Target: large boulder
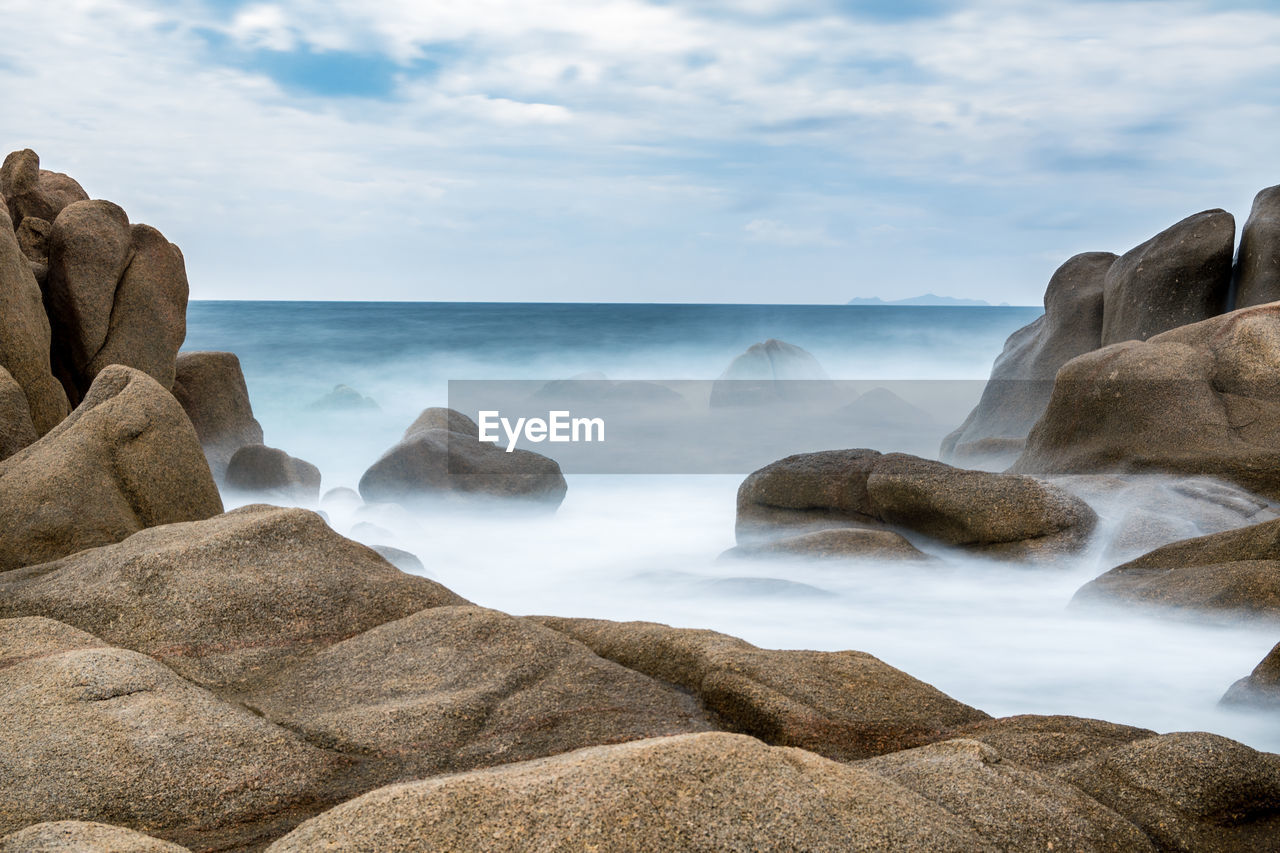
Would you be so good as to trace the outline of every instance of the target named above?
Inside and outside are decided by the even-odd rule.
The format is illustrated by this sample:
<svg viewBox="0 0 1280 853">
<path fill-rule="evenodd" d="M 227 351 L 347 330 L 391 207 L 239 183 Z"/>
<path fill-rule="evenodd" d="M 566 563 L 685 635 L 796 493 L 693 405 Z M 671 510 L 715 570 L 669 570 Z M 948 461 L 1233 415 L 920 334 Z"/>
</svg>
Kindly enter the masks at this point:
<svg viewBox="0 0 1280 853">
<path fill-rule="evenodd" d="M 912 532 L 940 543 L 1000 558 L 1021 559 L 1056 556 L 1082 549 L 1097 517 L 1086 503 L 1062 490 L 1029 477 L 960 469 L 938 462 L 904 454 L 881 454 L 872 450 L 841 450 L 797 455 L 778 461 L 751 474 L 738 489 L 738 541 L 746 543 L 775 537 L 782 531 L 796 532 L 825 528 L 891 527 Z"/>
<path fill-rule="evenodd" d="M 28 402 L 23 390 L 4 367 L 0 367 L 0 461 L 35 442 L 39 438 L 32 419 Z"/>
<path fill-rule="evenodd" d="M 829 652 L 764 650 L 731 636 L 705 630 L 678 629 L 654 623 L 544 617 L 534 619 L 583 643 L 599 655 L 634 670 L 693 692 L 723 729 L 752 735 L 774 745 L 800 747 L 835 759 L 853 760 L 948 738 L 957 726 L 988 719 L 986 714 L 960 702 L 865 653 L 854 651 Z"/>
<path fill-rule="evenodd" d="M 1280 618 L 1280 519 L 1256 525 L 1170 544 L 1114 568 L 1082 587 L 1073 598 L 1074 605 L 1124 603 L 1158 607 L 1188 614 L 1206 615 L 1214 612 L 1234 617 L 1241 615 L 1271 619 Z"/>
<path fill-rule="evenodd" d="M 225 482 L 228 488 L 250 493 L 272 495 L 285 499 L 315 504 L 319 499 L 322 476 L 320 470 L 313 464 L 291 456 L 285 451 L 260 444 L 252 444 L 239 448 L 229 460 L 225 474 Z"/>
<path fill-rule="evenodd" d="M 804 349 L 780 340 L 770 338 L 763 342 L 754 344 L 734 359 L 711 387 L 710 402 L 711 407 L 763 405 L 819 399 L 825 395 L 829 398 L 834 387 L 815 357 Z"/>
<path fill-rule="evenodd" d="M 132 830 L 100 823 L 83 821 L 54 821 L 33 825 L 0 839 L 0 853 L 95 853 L 100 850 L 115 853 L 189 853 L 188 849 Z"/>
<path fill-rule="evenodd" d="M 1044 295 L 1045 313 L 1009 337 L 1000 356 L 996 360 L 980 400 L 965 422 L 943 440 L 940 457 L 945 462 L 1002 469 L 1015 460 L 1029 431 L 1046 409 L 1057 371 L 1071 359 L 1100 347 L 1102 338 L 1104 281 L 1117 256 L 1104 252 L 1090 252 L 1073 256 L 1054 273 Z"/>
<path fill-rule="evenodd" d="M 1227 706 L 1250 706 L 1268 708 L 1273 710 L 1280 709 L 1280 644 L 1277 644 L 1252 671 L 1250 675 L 1235 682 L 1221 699 L 1220 704 Z"/>
<path fill-rule="evenodd" d="M 323 647 L 431 606 L 465 604 L 464 600 L 430 580 L 401 573 L 370 549 L 336 534 L 312 511 L 251 505 L 205 521 L 167 525 L 142 531 L 115 545 L 83 551 L 60 560 L 0 575 L 0 616 L 40 615 L 54 618 L 164 662 L 185 677 L 207 687 L 223 689 L 257 677 Z"/>
<path fill-rule="evenodd" d="M 44 308 L 41 289 L 32 272 L 31 265 L 19 246 L 7 211 L 0 208 L 0 319 L 0 367 L 4 367 L 22 389 L 27 399 L 31 418 L 39 435 L 46 433 L 61 421 L 70 410 L 66 392 L 52 372 L 50 357 L 51 341 L 50 323 Z"/>
<path fill-rule="evenodd" d="M 316 743 L 378 760 L 378 781 L 420 777 L 542 757 L 592 745 L 710 730 L 700 703 L 683 692 L 600 657 L 560 632 L 495 611 L 471 606 L 434 607 L 376 627 L 327 648 L 269 680 L 243 700 L 265 716 Z"/>
<path fill-rule="evenodd" d="M 209 518 L 223 511 L 221 501 L 189 420 L 172 396 L 144 373 L 118 365 L 103 370 L 79 408 L 43 438 L 0 463 L 0 572 L 51 560 L 85 549 L 117 542 L 142 529 L 158 525 Z"/>
<path fill-rule="evenodd" d="M 1147 340 L 1118 343 L 1074 359 L 1061 369 L 1046 413 L 1029 434 L 1025 450 L 1010 471 L 1029 474 L 1124 472 L 1160 472 L 1221 477 L 1269 498 L 1280 498 L 1280 305 L 1270 304 L 1244 309 L 1160 334 Z"/>
<path fill-rule="evenodd" d="M 31 148 L 9 153 L 0 167 L 0 194 L 7 202 L 8 213 L 16 226 L 29 217 L 52 221 L 63 208 L 75 202 L 89 199 L 88 195 L 76 181 L 65 174 L 41 169 L 38 155 Z"/>
<path fill-rule="evenodd" d="M 409 504 L 424 500 L 445 498 L 452 499 L 487 498 L 515 499 L 533 506 L 556 508 L 563 499 L 567 487 L 559 466 L 553 459 L 519 448 L 509 452 L 499 445 L 479 440 L 479 428 L 469 417 L 450 409 L 432 408 L 424 411 L 405 433 L 401 441 L 389 450 L 365 472 L 359 483 L 359 491 L 365 501 Z"/>
<path fill-rule="evenodd" d="M 0 750 L 6 770 L 0 777 L 0 833 L 11 833 L 32 824 L 63 820 L 102 821 L 188 842 L 215 834 L 223 844 L 277 834 L 291 823 L 286 815 L 310 807 L 342 760 L 312 746 L 296 735 L 187 682 L 153 658 L 96 642 L 75 631 L 60 649 L 55 632 L 42 623 L 30 631 L 22 619 L 0 621 L 0 648 L 17 658 L 0 669 Z"/>
<path fill-rule="evenodd" d="M 191 420 L 216 479 L 222 479 L 231 458 L 240 447 L 263 444 L 263 429 L 253 414 L 247 387 L 238 357 L 230 352 L 199 351 L 180 353 L 177 357 L 173 393 Z"/>
<path fill-rule="evenodd" d="M 1112 264 L 1106 274 L 1102 342 L 1103 346 L 1130 340 L 1146 340 L 1163 332 L 1210 318 L 1226 310 L 1232 277 L 1235 225 L 1232 214 L 1215 209 L 1191 215 L 1127 252 Z"/>
<path fill-rule="evenodd" d="M 1242 308 L 1280 300 L 1280 185 L 1261 190 L 1255 197 L 1250 214 L 1242 231 L 1237 261 L 1237 286 L 1235 307 Z"/>
</svg>

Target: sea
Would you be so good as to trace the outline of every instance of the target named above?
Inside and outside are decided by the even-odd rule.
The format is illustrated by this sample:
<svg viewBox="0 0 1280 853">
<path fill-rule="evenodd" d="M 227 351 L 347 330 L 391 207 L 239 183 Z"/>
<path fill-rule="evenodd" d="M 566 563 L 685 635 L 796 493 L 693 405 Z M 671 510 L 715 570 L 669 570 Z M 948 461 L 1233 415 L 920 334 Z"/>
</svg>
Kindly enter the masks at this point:
<svg viewBox="0 0 1280 853">
<path fill-rule="evenodd" d="M 734 545 L 735 492 L 751 466 L 705 473 L 570 472 L 565 500 L 554 514 L 507 513 L 479 507 L 418 509 L 360 504 L 347 492 L 425 407 L 449 405 L 458 383 L 493 381 L 551 382 L 576 376 L 652 382 L 712 382 L 749 346 L 774 338 L 805 349 L 831 379 L 892 390 L 929 424 L 923 432 L 876 434 L 874 444 L 831 421 L 820 439 L 827 448 L 863 446 L 933 455 L 939 438 L 964 419 L 1009 334 L 1041 315 L 1033 307 L 230 301 L 192 301 L 184 350 L 226 350 L 238 354 L 265 442 L 318 465 L 324 478 L 319 509 L 338 532 L 371 545 L 391 546 L 416 555 L 425 574 L 478 604 L 508 612 L 647 621 L 723 631 L 765 648 L 865 651 L 992 715 L 1067 713 L 1161 731 L 1207 730 L 1271 751 L 1280 751 L 1280 729 L 1273 716 L 1220 708 L 1217 701 L 1233 681 L 1246 675 L 1280 638 L 1273 629 L 1245 624 L 1200 624 L 1120 610 L 1083 610 L 1067 607 L 1076 588 L 1110 568 L 1103 543 L 1062 567 L 1025 566 L 950 554 L 941 566 L 725 560 L 720 555 Z M 373 402 L 337 410 L 322 402 L 340 384 Z M 780 455 L 817 449 L 813 434 L 768 448 Z M 728 425 L 748 432 L 756 419 L 746 412 Z M 229 508 L 253 498 L 227 494 Z"/>
</svg>

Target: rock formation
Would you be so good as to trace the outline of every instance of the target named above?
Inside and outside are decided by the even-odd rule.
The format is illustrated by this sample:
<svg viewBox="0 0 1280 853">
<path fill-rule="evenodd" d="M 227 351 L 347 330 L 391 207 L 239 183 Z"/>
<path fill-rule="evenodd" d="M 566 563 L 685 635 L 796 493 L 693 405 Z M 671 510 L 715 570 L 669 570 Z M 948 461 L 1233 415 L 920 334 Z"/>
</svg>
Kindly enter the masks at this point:
<svg viewBox="0 0 1280 853">
<path fill-rule="evenodd" d="M 1237 261 L 1235 307 L 1244 308 L 1280 300 L 1280 185 L 1261 190 L 1255 198 L 1250 214 L 1242 231 Z"/>
<path fill-rule="evenodd" d="M 319 469 L 310 463 L 291 456 L 284 451 L 259 444 L 251 444 L 239 448 L 229 460 L 225 473 L 225 482 L 230 489 L 256 494 L 279 497 L 288 500 L 315 504 L 319 498 L 322 477 Z"/>
<path fill-rule="evenodd" d="M 229 352 L 183 352 L 176 359 L 176 375 L 173 392 L 192 422 L 216 479 L 222 480 L 231 457 L 242 447 L 263 444 L 263 430 L 253 414 L 247 387 L 238 357 Z"/>
</svg>

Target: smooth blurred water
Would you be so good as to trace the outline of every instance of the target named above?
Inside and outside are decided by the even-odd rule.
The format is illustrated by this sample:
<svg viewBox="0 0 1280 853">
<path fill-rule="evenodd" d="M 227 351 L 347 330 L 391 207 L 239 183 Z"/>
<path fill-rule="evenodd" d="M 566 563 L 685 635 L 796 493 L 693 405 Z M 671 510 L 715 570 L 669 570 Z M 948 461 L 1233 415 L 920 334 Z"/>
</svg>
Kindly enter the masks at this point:
<svg viewBox="0 0 1280 853">
<path fill-rule="evenodd" d="M 1280 749 L 1280 717 L 1218 710 L 1215 702 L 1234 680 L 1248 673 L 1280 637 L 1280 629 L 1252 626 L 1214 627 L 1162 620 L 1130 612 L 1074 612 L 1065 607 L 1078 586 L 1110 567 L 1100 559 L 1101 545 L 1065 569 L 1035 569 L 949 555 L 945 568 L 716 560 L 733 543 L 734 498 L 739 476 L 570 476 L 567 498 L 555 516 L 537 518 L 491 511 L 409 513 L 395 508 L 324 504 L 334 528 L 361 541 L 403 548 L 419 556 L 429 575 L 479 604 L 514 612 L 647 620 L 725 631 L 766 647 L 864 650 L 991 714 L 1067 713 L 1164 730 L 1213 730 L 1264 749 Z M 190 307 L 187 349 L 226 349 L 239 354 L 266 440 L 320 466 L 326 488 L 356 485 L 360 475 L 426 406 L 445 404 L 449 379 L 551 379 L 597 370 L 617 379 L 714 378 L 747 346 L 773 336 L 810 350 L 833 378 L 983 379 L 1008 334 L 1038 316 L 1038 309 L 847 306 L 552 305 L 393 303 L 196 302 Z M 381 408 L 368 412 L 319 412 L 307 406 L 340 382 L 374 398 Z"/>
</svg>

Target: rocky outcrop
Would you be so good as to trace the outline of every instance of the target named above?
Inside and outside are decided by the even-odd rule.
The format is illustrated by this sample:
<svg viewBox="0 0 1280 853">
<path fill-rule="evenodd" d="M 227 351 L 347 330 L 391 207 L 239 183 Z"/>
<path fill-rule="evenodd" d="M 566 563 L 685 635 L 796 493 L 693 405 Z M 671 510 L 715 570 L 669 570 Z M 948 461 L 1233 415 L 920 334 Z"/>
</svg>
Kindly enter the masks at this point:
<svg viewBox="0 0 1280 853">
<path fill-rule="evenodd" d="M 1242 231 L 1237 261 L 1235 308 L 1243 308 L 1280 300 L 1280 185 L 1261 190 L 1255 197 L 1250 214 Z"/>
<path fill-rule="evenodd" d="M 1081 549 L 1097 519 L 1086 503 L 1057 488 L 1028 477 L 966 470 L 904 454 L 883 454 L 870 450 L 842 450 L 797 455 L 778 461 L 750 475 L 738 489 L 738 541 L 746 543 L 776 537 L 779 531 L 824 528 L 894 528 L 913 532 L 934 541 L 1001 558 L 1049 558 Z"/>
<path fill-rule="evenodd" d="M 931 559 L 898 533 L 888 530 L 849 528 L 835 528 L 735 546 L 721 556 L 728 558 L 776 558 L 807 559 L 828 561 L 881 560 L 927 562 Z"/>
<path fill-rule="evenodd" d="M 1102 334 L 1102 346 L 1132 340 L 1146 340 L 1163 332 L 1210 318 L 1226 310 L 1232 276 L 1235 224 L 1232 215 L 1217 208 L 1188 217 L 1127 252 L 1112 264 L 1106 274 Z"/>
<path fill-rule="evenodd" d="M 4 368 L 0 366 L 0 462 L 36 441 L 38 437 L 31 415 L 27 398 L 21 387 Z"/>
<path fill-rule="evenodd" d="M 88 853 L 92 851 L 109 851 L 113 853 L 189 853 L 188 849 L 132 830 L 100 823 L 80 821 L 57 821 L 33 825 L 0 839 L 0 853 Z"/>
<path fill-rule="evenodd" d="M 309 462 L 291 456 L 284 451 L 259 444 L 252 444 L 239 448 L 229 460 L 225 474 L 225 482 L 228 488 L 254 494 L 273 495 L 282 499 L 315 504 L 319 499 L 322 476 L 320 470 Z"/>
<path fill-rule="evenodd" d="M 1071 359 L 1100 348 L 1102 339 L 1104 283 L 1116 257 L 1113 253 L 1091 252 L 1073 256 L 1054 273 L 1044 294 L 1044 314 L 1009 337 L 1000 356 L 996 360 L 980 401 L 963 424 L 943 441 L 940 457 L 943 461 L 983 468 L 1003 469 L 1015 460 L 1029 431 L 1046 409 L 1058 370 Z"/>
<path fill-rule="evenodd" d="M 714 716 L 720 728 L 755 736 L 773 745 L 801 747 L 838 760 L 853 760 L 932 742 L 948 736 L 958 726 L 987 719 L 987 715 L 958 701 L 867 654 L 854 651 L 831 652 L 763 650 L 736 638 L 706 630 L 677 629 L 655 623 L 536 617 L 538 621 L 585 644 L 597 654 L 632 669 L 691 691 Z"/>
<path fill-rule="evenodd" d="M 1280 709 L 1280 644 L 1277 644 L 1270 652 L 1254 669 L 1250 675 L 1235 682 L 1221 699 L 1221 704 L 1225 706 L 1254 707 Z"/>
<path fill-rule="evenodd" d="M 1159 607 L 1190 614 L 1210 614 L 1241 615 L 1271 619 L 1280 618 L 1280 519 L 1256 525 L 1170 544 L 1116 567 L 1087 584 L 1076 593 L 1072 604 L 1126 603 Z"/>
<path fill-rule="evenodd" d="M 1280 305 L 1270 304 L 1234 312 L 1160 334 L 1144 342 L 1131 341 L 1110 346 L 1070 361 L 1060 372 L 1048 408 L 1029 436 L 1025 450 L 1010 471 L 1033 474 L 1120 472 L 1160 472 L 1221 477 L 1267 497 L 1280 498 Z"/>
<path fill-rule="evenodd" d="M 29 148 L 9 153 L 0 167 L 0 194 L 7 202 L 8 213 L 16 227 L 29 217 L 52 222 L 61 210 L 70 204 L 89 199 L 88 195 L 76 181 L 65 174 L 41 169 L 38 155 Z"/>
<path fill-rule="evenodd" d="M 469 417 L 450 409 L 432 408 L 424 411 L 405 433 L 403 439 L 369 468 L 359 481 L 359 491 L 365 501 L 409 504 L 426 500 L 490 498 L 516 499 L 528 505 L 555 509 L 563 499 L 567 486 L 558 464 L 548 457 L 518 448 L 510 453 L 498 445 L 479 441 L 479 428 Z"/>
<path fill-rule="evenodd" d="M 176 375 L 173 393 L 191 420 L 216 479 L 222 480 L 231 457 L 242 447 L 263 444 L 263 429 L 254 417 L 247 388 L 238 357 L 232 352 L 181 352 L 176 359 Z"/>
<path fill-rule="evenodd" d="M 0 572 L 40 563 L 85 549 L 117 542 L 144 528 L 175 522 L 204 519 L 222 512 L 221 501 L 188 419 L 171 395 L 145 374 L 127 367 L 113 366 L 102 372 L 80 407 L 43 438 L 0 463 L 0 528 L 6 533 L 0 543 Z"/>
<path fill-rule="evenodd" d="M 763 342 L 754 344 L 736 358 L 712 385 L 710 395 L 711 407 L 767 405 L 781 401 L 798 402 L 830 397 L 834 386 L 814 356 L 804 349 L 780 340 L 770 338 Z"/>
<path fill-rule="evenodd" d="M 312 511 L 253 505 L 205 521 L 166 525 L 137 533 L 119 544 L 87 550 L 57 561 L 0 575 L 0 616 L 46 616 L 90 632 L 114 644 L 150 655 L 198 684 L 219 690 L 257 677 L 323 647 L 429 607 L 467 603 L 434 581 L 401 573 L 368 548 L 336 534 Z"/>
</svg>

